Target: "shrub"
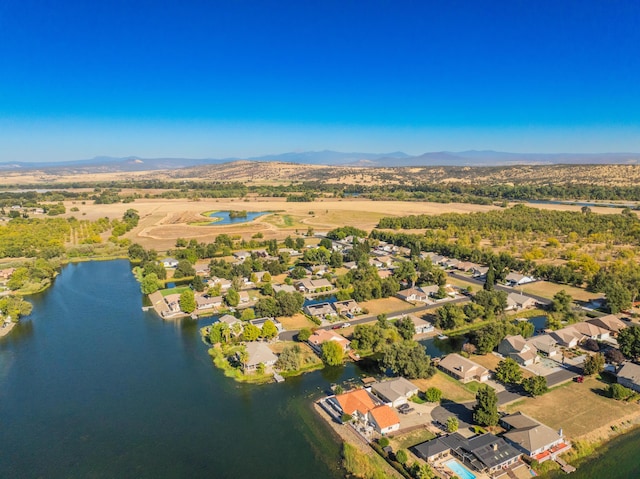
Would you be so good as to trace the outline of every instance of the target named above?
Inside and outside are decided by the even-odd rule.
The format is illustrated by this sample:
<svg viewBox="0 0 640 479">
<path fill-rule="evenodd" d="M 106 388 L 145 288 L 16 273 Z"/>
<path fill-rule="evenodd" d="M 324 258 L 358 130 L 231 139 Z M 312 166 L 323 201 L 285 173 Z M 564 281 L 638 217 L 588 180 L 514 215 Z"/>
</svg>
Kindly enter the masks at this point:
<svg viewBox="0 0 640 479">
<path fill-rule="evenodd" d="M 437 388 L 433 387 L 429 387 L 425 392 L 425 399 L 429 402 L 438 402 L 441 400 L 442 396 L 442 391 Z"/>
</svg>

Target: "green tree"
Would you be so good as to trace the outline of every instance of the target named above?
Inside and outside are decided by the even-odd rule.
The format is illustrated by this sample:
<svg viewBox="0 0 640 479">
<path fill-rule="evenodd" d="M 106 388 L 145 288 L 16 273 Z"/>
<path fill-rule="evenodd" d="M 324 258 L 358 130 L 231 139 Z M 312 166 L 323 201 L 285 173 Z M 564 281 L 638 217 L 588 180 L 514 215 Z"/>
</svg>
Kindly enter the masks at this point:
<svg viewBox="0 0 640 479">
<path fill-rule="evenodd" d="M 461 326 L 465 323 L 466 317 L 463 310 L 460 306 L 453 304 L 445 304 L 437 310 L 436 318 L 434 324 L 438 328 L 444 330 L 450 330 L 455 329 Z"/>
<path fill-rule="evenodd" d="M 413 322 L 409 316 L 405 316 L 395 321 L 395 326 L 399 333 L 402 338 L 406 340 L 410 340 L 414 338 L 415 332 L 415 327 Z"/>
<path fill-rule="evenodd" d="M 343 361 L 343 357 L 344 353 L 341 345 L 334 341 L 325 341 L 322 345 L 322 358 L 328 365 L 333 366 L 341 365 Z"/>
<path fill-rule="evenodd" d="M 600 353 L 596 353 L 586 358 L 583 365 L 583 371 L 585 375 L 592 375 L 597 374 L 603 371 L 604 369 L 605 360 L 604 355 Z"/>
<path fill-rule="evenodd" d="M 524 379 L 522 383 L 524 390 L 529 394 L 534 397 L 544 394 L 548 391 L 547 380 L 545 376 L 535 376 L 528 378 Z"/>
<path fill-rule="evenodd" d="M 239 318 L 243 321 L 248 321 L 254 319 L 255 319 L 256 316 L 253 308 L 247 308 L 242 311 L 241 318 Z"/>
<path fill-rule="evenodd" d="M 214 344 L 225 342 L 229 336 L 231 335 L 227 334 L 229 327 L 226 323 L 220 322 L 212 324 L 209 334 L 209 341 Z"/>
<path fill-rule="evenodd" d="M 192 313 L 196 308 L 196 302 L 194 293 L 191 289 L 187 289 L 180 294 L 179 302 L 181 310 L 186 313 Z"/>
<path fill-rule="evenodd" d="M 473 411 L 473 421 L 480 426 L 494 426 L 498 424 L 499 417 L 498 410 L 498 401 L 496 393 L 494 389 L 487 385 L 481 385 L 478 390 L 476 396 L 476 404 Z"/>
<path fill-rule="evenodd" d="M 612 281 L 606 285 L 604 289 L 609 309 L 612 314 L 616 314 L 621 311 L 629 308 L 632 303 L 632 295 L 627 286 L 618 281 Z"/>
<path fill-rule="evenodd" d="M 184 259 L 185 260 L 180 260 L 174 272 L 174 278 L 179 279 L 184 277 L 188 277 L 195 276 L 195 270 L 192 265 L 188 260 Z"/>
<path fill-rule="evenodd" d="M 269 272 L 265 272 L 262 277 L 262 282 L 265 283 L 270 283 L 272 279 L 272 277 L 270 273 Z"/>
<path fill-rule="evenodd" d="M 197 275 L 195 275 L 191 283 L 191 287 L 196 291 L 198 292 L 202 292 L 204 291 L 206 286 L 201 276 Z"/>
<path fill-rule="evenodd" d="M 620 351 L 624 356 L 630 359 L 635 359 L 640 357 L 640 326 L 636 325 L 630 325 L 629 327 L 625 328 L 620 331 L 617 339 Z"/>
<path fill-rule="evenodd" d="M 249 323 L 244 326 L 243 333 L 243 341 L 253 341 L 257 340 L 260 336 L 261 332 L 260 328 L 250 323 Z"/>
<path fill-rule="evenodd" d="M 396 460 L 403 465 L 407 463 L 408 457 L 407 451 L 403 449 L 399 449 L 395 454 Z"/>
<path fill-rule="evenodd" d="M 150 273 L 142 278 L 141 285 L 141 292 L 144 294 L 151 294 L 157 291 L 160 287 L 160 283 L 156 274 L 154 273 Z"/>
<path fill-rule="evenodd" d="M 283 350 L 279 356 L 277 361 L 275 365 L 279 370 L 284 371 L 295 371 L 300 369 L 300 348 L 297 344 L 292 346 L 286 346 Z"/>
<path fill-rule="evenodd" d="M 225 303 L 229 306 L 231 307 L 235 307 L 239 304 L 240 298 L 239 294 L 235 289 L 231 288 L 230 288 L 224 298 Z"/>
<path fill-rule="evenodd" d="M 429 402 L 440 402 L 440 401 L 442 397 L 442 391 L 439 389 L 435 387 L 429 387 L 425 392 L 425 399 Z"/>
<path fill-rule="evenodd" d="M 256 314 L 260 317 L 273 317 L 278 315 L 278 305 L 276 299 L 271 297 L 266 297 L 258 300 L 259 301 L 255 304 L 255 308 Z"/>
<path fill-rule="evenodd" d="M 299 341 L 303 342 L 308 340 L 312 333 L 310 329 L 308 328 L 302 328 L 299 332 L 297 336 L 298 341 Z"/>
<path fill-rule="evenodd" d="M 406 341 L 397 342 L 386 348 L 381 364 L 384 369 L 389 369 L 395 374 L 403 376 L 411 379 L 426 378 L 430 377 L 435 373 L 435 369 L 431 363 L 431 358 L 427 355 L 424 347 L 417 342 L 404 340 Z"/>
<path fill-rule="evenodd" d="M 618 400 L 625 400 L 633 395 L 634 391 L 621 385 L 622 384 L 614 383 L 609 386 L 608 393 L 611 398 Z"/>
<path fill-rule="evenodd" d="M 496 379 L 501 382 L 507 384 L 519 384 L 522 380 L 523 377 L 522 372 L 518 364 L 514 359 L 510 358 L 505 358 L 499 362 L 497 366 L 495 371 L 495 375 Z"/>
<path fill-rule="evenodd" d="M 447 432 L 452 433 L 456 432 L 458 430 L 459 426 L 459 422 L 458 418 L 454 416 L 450 416 L 447 420 L 446 425 Z"/>
<path fill-rule="evenodd" d="M 0 298 L 0 312 L 7 317 L 11 317 L 12 321 L 17 322 L 21 317 L 29 315 L 32 311 L 32 304 L 25 300 L 20 296 L 10 295 Z"/>
<path fill-rule="evenodd" d="M 275 338 L 278 334 L 278 330 L 274 323 L 270 320 L 266 320 L 268 321 L 265 321 L 262 327 L 261 337 L 268 340 L 271 339 Z"/>
</svg>

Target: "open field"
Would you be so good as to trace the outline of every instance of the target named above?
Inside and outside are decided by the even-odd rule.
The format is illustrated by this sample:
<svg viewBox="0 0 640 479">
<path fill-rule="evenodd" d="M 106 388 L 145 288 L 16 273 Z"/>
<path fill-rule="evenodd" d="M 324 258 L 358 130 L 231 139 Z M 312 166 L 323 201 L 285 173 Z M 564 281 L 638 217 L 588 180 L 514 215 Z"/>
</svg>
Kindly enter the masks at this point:
<svg viewBox="0 0 640 479">
<path fill-rule="evenodd" d="M 400 449 L 406 449 L 417 444 L 433 439 L 436 434 L 425 428 L 412 431 L 408 433 L 397 435 L 390 439 L 390 444 L 395 452 Z"/>
<path fill-rule="evenodd" d="M 311 322 L 304 314 L 298 313 L 293 316 L 285 317 L 278 317 L 278 319 L 282 324 L 285 330 L 298 330 L 304 328 L 311 328 L 316 327 L 315 323 Z"/>
<path fill-rule="evenodd" d="M 412 305 L 398 298 L 392 297 L 388 298 L 382 298 L 360 303 L 360 306 L 367 309 L 371 315 L 376 315 L 384 313 L 388 316 L 394 316 L 396 312 L 400 312 L 414 307 Z"/>
<path fill-rule="evenodd" d="M 453 378 L 438 370 L 435 375 L 428 379 L 416 379 L 411 381 L 420 388 L 422 392 L 431 387 L 435 387 L 441 390 L 443 399 L 447 399 L 456 402 L 467 402 L 475 399 L 475 394 L 465 389 L 461 383 Z"/>
<path fill-rule="evenodd" d="M 603 396 L 603 392 L 609 385 L 592 377 L 587 377 L 583 384 L 573 382 L 559 387 L 546 394 L 536 398 L 528 398 L 514 403 L 506 407 L 507 412 L 520 411 L 537 419 L 554 429 L 562 428 L 567 436 L 571 439 L 581 438 L 595 440 L 603 433 L 603 429 L 640 415 L 640 405 L 618 401 Z"/>
<path fill-rule="evenodd" d="M 259 232 L 263 234 L 265 239 L 283 239 L 287 236 L 306 233 L 308 226 L 317 231 L 325 231 L 348 224 L 365 230 L 373 229 L 381 216 L 412 214 L 437 214 L 447 212 L 460 212 L 487 211 L 495 208 L 490 206 L 451 203 L 447 204 L 416 202 L 374 201 L 363 199 L 320 199 L 311 203 L 286 202 L 285 198 L 250 197 L 244 200 L 234 199 L 211 199 L 196 201 L 185 199 L 137 199 L 134 203 L 96 204 L 90 202 L 66 201 L 67 217 L 74 216 L 79 219 L 95 220 L 103 217 L 120 218 L 127 209 L 132 208 L 138 211 L 140 217 L 139 226 L 125 236 L 149 249 L 165 250 L 174 246 L 176 238 L 194 238 L 201 242 L 212 242 L 218 234 L 239 235 L 247 239 Z M 247 223 L 231 225 L 194 225 L 208 220 L 202 213 L 212 211 L 238 210 L 275 212 Z M 71 207 L 77 207 L 80 211 L 70 212 Z"/>
<path fill-rule="evenodd" d="M 602 297 L 602 293 L 592 293 L 582 288 L 579 288 L 568 285 L 563 285 L 547 282 L 549 281 L 539 281 L 519 287 L 516 290 L 526 293 L 537 295 L 551 299 L 556 294 L 560 291 L 563 290 L 570 295 L 576 300 L 581 301 L 590 301 L 590 300 Z"/>
</svg>

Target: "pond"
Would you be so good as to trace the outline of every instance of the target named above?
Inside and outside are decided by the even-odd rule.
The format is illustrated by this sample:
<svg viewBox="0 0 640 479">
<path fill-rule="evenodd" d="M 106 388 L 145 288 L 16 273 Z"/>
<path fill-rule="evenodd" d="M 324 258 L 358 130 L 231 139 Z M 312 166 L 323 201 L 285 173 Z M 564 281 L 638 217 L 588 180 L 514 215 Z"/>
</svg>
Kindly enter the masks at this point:
<svg viewBox="0 0 640 479">
<path fill-rule="evenodd" d="M 246 216 L 240 217 L 230 217 L 230 211 L 218 211 L 209 214 L 208 216 L 215 220 L 209 225 L 225 225 L 246 223 L 252 221 L 257 218 L 266 215 L 270 212 L 246 212 Z"/>
<path fill-rule="evenodd" d="M 326 303 L 332 304 L 336 302 L 337 300 L 336 296 L 334 295 L 324 295 L 322 296 L 317 296 L 311 299 L 305 299 L 303 306 L 304 307 L 317 304 Z"/>
<path fill-rule="evenodd" d="M 437 357 L 441 357 L 451 353 L 460 351 L 466 339 L 463 336 L 454 338 L 440 339 L 433 337 L 419 341 L 419 343 L 425 346 L 427 354 L 433 358 Z"/>
</svg>

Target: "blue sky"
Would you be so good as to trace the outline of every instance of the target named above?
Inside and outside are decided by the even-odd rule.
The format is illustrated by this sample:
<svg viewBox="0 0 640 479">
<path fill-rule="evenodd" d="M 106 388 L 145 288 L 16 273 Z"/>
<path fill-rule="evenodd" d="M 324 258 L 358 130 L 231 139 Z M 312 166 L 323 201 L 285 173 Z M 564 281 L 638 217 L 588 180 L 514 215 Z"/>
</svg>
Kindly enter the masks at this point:
<svg viewBox="0 0 640 479">
<path fill-rule="evenodd" d="M 228 1 L 114 0 L 108 2 L 0 0 L 0 161 L 73 160 L 102 155 L 209 157 L 249 156 L 289 151 L 327 149 L 376 152 L 403 151 L 414 154 L 440 150 L 491 149 L 522 152 L 579 152 L 640 151 L 640 2 L 608 0 L 500 1 L 298 1 Z"/>
</svg>

